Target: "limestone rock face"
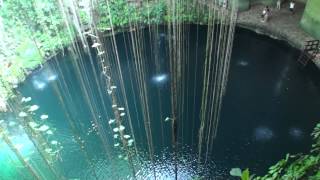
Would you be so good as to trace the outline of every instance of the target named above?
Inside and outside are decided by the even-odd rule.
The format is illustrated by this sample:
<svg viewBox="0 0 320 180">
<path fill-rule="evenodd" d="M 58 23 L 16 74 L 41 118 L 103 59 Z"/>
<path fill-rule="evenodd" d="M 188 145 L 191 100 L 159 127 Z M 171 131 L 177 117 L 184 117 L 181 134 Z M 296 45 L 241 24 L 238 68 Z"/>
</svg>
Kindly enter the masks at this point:
<svg viewBox="0 0 320 180">
<path fill-rule="evenodd" d="M 276 5 L 277 0 L 238 0 L 238 5 L 239 11 L 244 11 L 249 9 L 250 7 L 251 6 L 256 4 L 260 4 L 267 5 L 273 7 L 277 6 Z M 305 3 L 308 1 L 306 0 L 295 0 L 296 2 Z M 284 3 L 288 3 L 288 0 L 281 0 L 283 4 Z"/>
</svg>

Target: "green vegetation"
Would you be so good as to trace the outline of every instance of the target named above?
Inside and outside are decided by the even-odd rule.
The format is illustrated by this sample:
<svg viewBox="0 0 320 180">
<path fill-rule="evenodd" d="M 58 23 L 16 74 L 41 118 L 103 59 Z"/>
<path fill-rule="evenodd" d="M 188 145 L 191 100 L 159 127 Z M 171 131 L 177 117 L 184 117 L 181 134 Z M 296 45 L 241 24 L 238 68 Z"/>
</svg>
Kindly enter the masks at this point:
<svg viewBox="0 0 320 180">
<path fill-rule="evenodd" d="M 164 23 L 164 18 L 166 11 L 166 4 L 162 1 L 153 2 L 151 1 L 148 3 L 142 3 L 140 7 L 137 8 L 136 6 L 128 4 L 127 0 L 113 0 L 109 1 L 109 9 L 107 2 L 103 0 L 100 0 L 99 3 L 98 12 L 100 19 L 99 18 L 98 29 L 101 31 L 108 30 L 111 26 L 111 21 L 114 28 L 120 28 L 129 26 L 131 22 L 131 24 L 137 23 L 152 24 L 157 24 Z M 108 15 L 111 14 L 111 16 Z M 110 14 L 109 12 L 110 9 Z"/>
<path fill-rule="evenodd" d="M 270 167 L 268 172 L 265 176 L 261 177 L 256 177 L 255 180 L 268 180 L 273 179 L 294 180 L 303 179 L 316 180 L 320 179 L 320 122 L 315 128 L 312 134 L 311 134 L 314 140 L 314 143 L 311 150 L 309 154 L 303 154 L 291 155 L 287 154 L 287 156 L 276 164 L 274 166 Z"/>
<path fill-rule="evenodd" d="M 253 179 L 253 176 L 250 176 L 249 169 L 247 169 L 243 171 L 239 168 L 233 168 L 232 170 L 231 168 L 230 175 L 233 176 L 238 177 L 242 180 L 249 180 Z"/>
<path fill-rule="evenodd" d="M 170 21 L 176 21 L 188 23 L 207 23 L 208 19 L 208 9 L 197 11 L 192 0 L 180 2 L 168 7 L 165 0 L 149 1 L 146 0 L 141 3 L 130 3 L 126 0 L 98 0 L 94 10 L 89 10 L 92 14 L 87 11 L 91 8 L 90 1 L 83 0 L 81 1 L 45 0 L 4 0 L 0 7 L 0 35 L 3 41 L 0 47 L 0 64 L 3 68 L 0 71 L 0 102 L 5 100 L 13 95 L 12 88 L 16 87 L 18 83 L 24 80 L 25 76 L 52 56 L 59 52 L 65 47 L 69 46 L 77 38 L 77 34 L 84 31 L 90 27 L 94 22 L 100 32 L 108 32 L 112 26 L 117 31 L 123 30 L 123 28 L 140 24 L 150 25 L 157 24 L 162 24 Z M 176 17 L 172 14 L 180 14 Z"/>
<path fill-rule="evenodd" d="M 67 34 L 67 30 L 64 25 L 64 21 L 55 0 L 11 0 L 9 1 L 4 1 L 0 8 L 0 28 L 2 40 L 2 43 L 0 47 L 0 63 L 1 67 L 0 74 L 1 75 L 0 82 L 0 99 L 4 100 L 13 95 L 11 89 L 24 79 L 28 71 L 32 70 L 41 64 L 47 58 L 63 47 L 71 42 L 71 37 Z"/>
<path fill-rule="evenodd" d="M 320 15 L 319 11 L 320 7 L 320 1 L 318 0 L 308 0 L 306 5 L 304 13 L 300 23 L 302 28 L 316 39 L 320 39 Z"/>
<path fill-rule="evenodd" d="M 141 4 L 138 8 L 136 6 L 127 3 L 127 0 L 113 0 L 109 1 L 109 9 L 108 4 L 103 0 L 99 0 L 98 14 L 99 18 L 98 22 L 98 30 L 103 31 L 108 30 L 111 26 L 111 21 L 114 28 L 120 28 L 127 27 L 131 25 L 140 24 L 150 25 L 161 24 L 168 22 L 176 21 L 188 23 L 207 23 L 208 17 L 208 9 L 202 8 L 202 11 L 196 11 L 196 8 L 192 0 L 188 0 L 183 2 L 178 2 L 174 5 L 175 9 L 167 7 L 167 3 L 163 0 L 153 1 L 147 1 Z M 173 10 L 175 14 L 179 14 L 179 16 L 173 16 Z M 110 13 L 113 16 L 109 16 Z"/>
<path fill-rule="evenodd" d="M 309 154 L 301 154 L 293 155 L 287 154 L 285 158 L 281 160 L 276 164 L 270 167 L 268 172 L 265 176 L 259 177 L 252 177 L 252 179 L 257 180 L 297 180 L 320 180 L 320 122 L 315 128 L 312 134 L 313 140 L 315 141 Z M 241 180 L 248 180 L 243 178 L 243 174 L 239 168 L 235 168 L 230 171 L 230 175 L 235 176 L 241 177 Z M 247 175 L 244 177 L 249 177 L 249 171 L 246 170 Z"/>
</svg>

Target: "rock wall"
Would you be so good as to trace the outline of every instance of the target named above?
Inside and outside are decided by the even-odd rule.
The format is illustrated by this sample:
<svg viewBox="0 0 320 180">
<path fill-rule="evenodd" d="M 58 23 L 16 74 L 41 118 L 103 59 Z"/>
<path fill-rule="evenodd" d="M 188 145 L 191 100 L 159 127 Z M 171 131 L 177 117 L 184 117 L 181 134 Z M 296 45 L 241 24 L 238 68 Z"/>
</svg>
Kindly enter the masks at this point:
<svg viewBox="0 0 320 180">
<path fill-rule="evenodd" d="M 257 4 L 273 5 L 275 5 L 276 1 L 277 0 L 238 0 L 238 4 L 240 12 L 241 11 L 248 10 L 250 6 L 250 5 Z"/>
<path fill-rule="evenodd" d="M 308 0 L 307 2 L 303 16 L 300 22 L 301 27 L 308 33 L 316 39 L 320 39 L 320 0 Z"/>
<path fill-rule="evenodd" d="M 246 10 L 250 8 L 250 5 L 257 4 L 264 4 L 270 6 L 276 6 L 276 4 L 277 0 L 238 0 L 238 2 L 239 10 L 242 11 Z M 299 2 L 306 3 L 307 0 L 296 0 L 294 1 Z M 282 0 L 283 3 L 285 3 L 289 2 L 289 0 Z M 320 0 L 313 0 L 316 1 L 320 1 Z"/>
<path fill-rule="evenodd" d="M 244 11 L 249 9 L 249 3 L 250 5 L 249 0 L 238 0 L 238 5 L 239 11 Z"/>
<path fill-rule="evenodd" d="M 275 5 L 277 0 L 249 0 L 251 5 L 254 4 L 258 4 L 256 3 L 268 5 L 270 6 Z"/>
</svg>

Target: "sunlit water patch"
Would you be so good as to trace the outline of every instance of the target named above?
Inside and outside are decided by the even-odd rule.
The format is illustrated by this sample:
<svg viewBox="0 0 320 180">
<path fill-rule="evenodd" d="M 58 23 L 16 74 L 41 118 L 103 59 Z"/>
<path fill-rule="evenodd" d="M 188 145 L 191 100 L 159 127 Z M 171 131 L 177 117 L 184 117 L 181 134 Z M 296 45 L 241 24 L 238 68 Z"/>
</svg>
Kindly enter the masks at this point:
<svg viewBox="0 0 320 180">
<path fill-rule="evenodd" d="M 303 133 L 302 129 L 294 127 L 293 127 L 289 129 L 289 134 L 293 139 L 298 140 L 302 140 L 304 137 L 304 131 Z"/>
<path fill-rule="evenodd" d="M 259 127 L 258 127 L 254 129 L 254 140 L 260 142 L 265 142 L 271 140 L 273 137 L 274 139 L 274 132 L 270 128 L 263 126 Z"/>
<path fill-rule="evenodd" d="M 152 78 L 153 83 L 160 85 L 166 83 L 168 80 L 168 74 L 156 74 L 158 75 L 154 75 Z"/>
</svg>

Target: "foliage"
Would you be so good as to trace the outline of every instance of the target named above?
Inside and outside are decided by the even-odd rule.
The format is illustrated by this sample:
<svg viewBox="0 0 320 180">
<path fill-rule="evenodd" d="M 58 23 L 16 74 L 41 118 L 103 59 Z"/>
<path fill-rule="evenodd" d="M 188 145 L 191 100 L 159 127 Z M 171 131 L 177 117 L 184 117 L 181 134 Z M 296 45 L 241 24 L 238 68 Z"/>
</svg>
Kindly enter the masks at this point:
<svg viewBox="0 0 320 180">
<path fill-rule="evenodd" d="M 47 58 L 71 42 L 71 38 L 68 38 L 67 31 L 64 25 L 64 21 L 61 14 L 56 1 L 52 0 L 5 0 L 1 5 L 0 10 L 0 19 L 2 43 L 0 47 L 0 61 L 2 68 L 0 71 L 1 83 L 0 87 L 1 99 L 6 99 L 12 95 L 11 89 L 24 79 L 28 71 L 33 69 L 40 65 Z"/>
<path fill-rule="evenodd" d="M 251 180 L 253 179 L 253 175 L 250 176 L 250 174 L 249 169 L 245 169 L 243 172 L 240 168 L 233 168 L 232 170 L 231 168 L 230 175 L 236 177 L 240 177 L 241 180 Z"/>
<path fill-rule="evenodd" d="M 39 53 L 43 56 L 61 47 L 61 44 L 66 44 L 65 40 L 60 39 L 59 37 L 64 37 L 63 33 L 65 34 L 66 32 L 63 19 L 57 4 L 56 0 L 11 0 L 9 1 L 4 1 L 3 5 L 1 8 L 1 15 L 5 29 L 4 30 L 9 34 L 14 35 L 15 39 L 14 43 L 19 43 L 24 40 L 34 42 L 38 49 L 39 49 Z M 53 40 L 56 43 L 52 43 Z"/>
<path fill-rule="evenodd" d="M 281 160 L 276 164 L 270 167 L 268 172 L 265 176 L 252 178 L 255 180 L 279 180 L 277 179 L 286 180 L 298 180 L 302 179 L 315 180 L 320 180 L 320 122 L 315 128 L 312 134 L 313 140 L 315 141 L 309 154 L 301 154 L 293 155 L 287 154 L 285 158 Z M 239 170 L 233 168 L 230 172 L 231 175 L 235 175 L 240 177 L 239 174 Z"/>
<path fill-rule="evenodd" d="M 165 14 L 166 10 L 166 6 L 163 0 L 160 1 L 144 3 L 139 7 L 136 7 L 136 5 L 130 4 L 125 0 L 111 0 L 108 4 L 105 0 L 100 0 L 98 10 L 99 15 L 99 19 L 98 28 L 101 30 L 105 30 L 111 27 L 118 28 L 126 27 L 132 24 L 138 23 L 139 24 L 143 23 L 144 24 L 159 24 L 164 22 L 163 18 Z"/>
<path fill-rule="evenodd" d="M 145 1 L 140 5 L 136 5 L 128 3 L 127 0 L 111 0 L 107 2 L 103 0 L 99 0 L 98 15 L 99 19 L 98 28 L 103 31 L 109 29 L 113 26 L 113 28 L 121 28 L 126 27 L 131 25 L 129 24 L 144 24 L 149 25 L 160 24 L 168 22 L 172 22 L 197 23 L 207 23 L 209 10 L 205 5 L 201 8 L 197 8 L 194 4 L 192 0 L 180 1 L 173 1 L 168 4 L 165 0 L 149 1 Z"/>
<path fill-rule="evenodd" d="M 148 24 L 157 24 L 164 23 L 164 16 L 166 12 L 166 5 L 163 0 L 158 2 L 156 2 L 145 4 L 143 6 L 139 16 L 142 18 L 140 19 L 144 19 L 143 23 Z"/>
<path fill-rule="evenodd" d="M 309 154 L 303 154 L 291 155 L 287 154 L 286 158 L 281 160 L 276 164 L 274 166 L 270 167 L 268 172 L 265 176 L 261 177 L 257 177 L 256 180 L 260 180 L 281 179 L 287 180 L 296 179 L 320 179 L 320 172 L 319 174 L 320 168 L 320 122 L 315 128 L 312 134 L 313 139 L 314 143 L 311 150 Z"/>
<path fill-rule="evenodd" d="M 54 0 L 2 0 L 0 4 L 0 37 L 3 41 L 0 45 L 0 64 L 3 68 L 0 72 L 0 102 L 12 95 L 12 88 L 25 79 L 27 73 L 37 67 L 47 59 L 54 55 L 66 46 L 69 46 L 75 40 L 76 36 L 75 30 L 81 31 L 77 25 L 66 26 L 66 22 L 80 21 L 84 28 L 89 27 L 94 20 L 96 27 L 102 32 L 108 30 L 112 27 L 117 31 L 121 31 L 127 26 L 140 24 L 149 25 L 160 24 L 168 22 L 203 23 L 207 23 L 209 10 L 208 8 L 200 8 L 196 7 L 193 0 L 177 1 L 169 1 L 163 0 L 151 1 L 143 0 L 142 3 L 130 3 L 126 0 L 96 0 L 94 7 L 91 1 L 87 0 L 78 1 Z M 75 9 L 76 13 L 72 10 L 72 6 Z M 91 7 L 96 8 L 91 11 Z"/>
</svg>

